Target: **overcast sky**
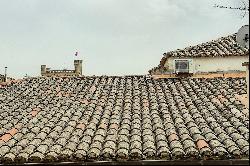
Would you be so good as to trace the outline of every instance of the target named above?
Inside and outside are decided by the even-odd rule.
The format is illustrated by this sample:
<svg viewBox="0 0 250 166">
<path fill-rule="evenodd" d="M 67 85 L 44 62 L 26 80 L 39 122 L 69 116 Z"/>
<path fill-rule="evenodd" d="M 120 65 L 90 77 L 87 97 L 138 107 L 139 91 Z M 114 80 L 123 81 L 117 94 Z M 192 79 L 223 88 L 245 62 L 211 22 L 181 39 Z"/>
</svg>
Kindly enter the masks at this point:
<svg viewBox="0 0 250 166">
<path fill-rule="evenodd" d="M 116 75 L 147 74 L 148 70 L 158 65 L 163 53 L 180 48 L 212 40 L 224 36 L 236 33 L 241 26 L 249 23 L 248 17 L 242 18 L 242 12 L 213 8 L 214 4 L 231 5 L 233 6 L 238 5 L 239 0 L 0 0 L 0 73 L 4 74 L 4 67 L 8 65 L 8 75 L 19 79 L 26 74 L 30 76 L 40 76 L 40 65 L 45 64 L 54 69 L 73 69 L 74 52 L 78 51 L 79 55 L 78 59 L 83 59 L 83 73 L 86 75 Z"/>
</svg>

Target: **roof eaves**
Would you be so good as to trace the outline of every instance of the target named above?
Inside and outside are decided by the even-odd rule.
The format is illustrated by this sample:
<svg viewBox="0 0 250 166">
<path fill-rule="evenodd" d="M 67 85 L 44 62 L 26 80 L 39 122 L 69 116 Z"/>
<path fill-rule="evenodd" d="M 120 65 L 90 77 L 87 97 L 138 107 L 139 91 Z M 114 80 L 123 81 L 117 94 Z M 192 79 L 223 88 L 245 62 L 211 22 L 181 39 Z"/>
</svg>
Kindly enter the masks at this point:
<svg viewBox="0 0 250 166">
<path fill-rule="evenodd" d="M 233 159 L 231 160 L 188 160 L 170 161 L 166 161 L 162 160 L 156 161 L 157 160 L 139 161 L 125 161 L 121 162 L 117 161 L 106 161 L 84 162 L 61 162 L 41 163 L 24 163 L 20 165 L 28 165 L 32 166 L 39 165 L 80 165 L 191 165 L 219 165 L 249 165 L 249 159 Z M 0 164 L 0 165 L 4 165 L 2 164 Z"/>
</svg>

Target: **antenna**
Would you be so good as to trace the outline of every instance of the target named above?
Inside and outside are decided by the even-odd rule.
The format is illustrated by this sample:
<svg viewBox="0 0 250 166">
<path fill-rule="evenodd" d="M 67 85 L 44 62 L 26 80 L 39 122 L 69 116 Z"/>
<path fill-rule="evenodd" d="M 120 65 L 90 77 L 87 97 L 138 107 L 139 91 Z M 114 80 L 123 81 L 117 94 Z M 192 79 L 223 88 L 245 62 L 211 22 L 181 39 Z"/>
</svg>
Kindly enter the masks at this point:
<svg viewBox="0 0 250 166">
<path fill-rule="evenodd" d="M 239 30 L 236 37 L 236 40 L 239 45 L 245 48 L 249 49 L 249 25 L 244 25 L 246 26 L 242 26 Z"/>
</svg>

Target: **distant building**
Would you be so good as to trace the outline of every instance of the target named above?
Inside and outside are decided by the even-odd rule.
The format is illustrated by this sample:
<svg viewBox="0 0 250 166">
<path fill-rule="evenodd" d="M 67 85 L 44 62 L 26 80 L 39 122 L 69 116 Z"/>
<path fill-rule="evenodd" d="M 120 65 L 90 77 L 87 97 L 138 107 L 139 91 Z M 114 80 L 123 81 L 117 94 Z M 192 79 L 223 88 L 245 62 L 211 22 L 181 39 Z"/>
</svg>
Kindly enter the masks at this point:
<svg viewBox="0 0 250 166">
<path fill-rule="evenodd" d="M 176 50 L 177 51 L 171 51 L 167 53 L 164 53 L 164 57 L 161 60 L 159 65 L 148 72 L 152 75 L 163 75 L 185 73 L 191 74 L 210 73 L 222 73 L 233 72 L 238 71 L 236 72 L 241 72 L 245 71 L 245 67 L 242 66 L 242 63 L 248 61 L 249 53 L 249 49 L 243 47 L 236 43 L 236 34 L 225 37 L 222 37 L 216 40 L 198 45 Z"/>
<path fill-rule="evenodd" d="M 5 81 L 5 76 L 1 74 L 0 75 L 0 83 L 9 82 L 16 80 L 15 79 L 10 77 L 7 77 Z"/>
<path fill-rule="evenodd" d="M 75 68 L 74 70 L 51 70 L 51 69 L 46 67 L 46 65 L 41 65 L 41 75 L 44 76 L 48 77 L 51 76 L 56 76 L 60 77 L 65 76 L 81 76 L 82 74 L 82 60 L 74 60 L 74 64 Z"/>
</svg>

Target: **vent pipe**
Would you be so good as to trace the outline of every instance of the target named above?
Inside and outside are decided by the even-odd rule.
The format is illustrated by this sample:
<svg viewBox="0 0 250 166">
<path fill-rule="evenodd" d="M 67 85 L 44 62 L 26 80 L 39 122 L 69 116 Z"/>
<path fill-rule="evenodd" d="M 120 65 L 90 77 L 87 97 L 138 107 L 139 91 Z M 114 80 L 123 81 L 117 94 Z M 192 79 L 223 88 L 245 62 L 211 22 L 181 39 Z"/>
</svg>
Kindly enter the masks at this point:
<svg viewBox="0 0 250 166">
<path fill-rule="evenodd" d="M 5 73 L 4 78 L 4 82 L 7 82 L 7 67 L 5 67 Z"/>
</svg>

